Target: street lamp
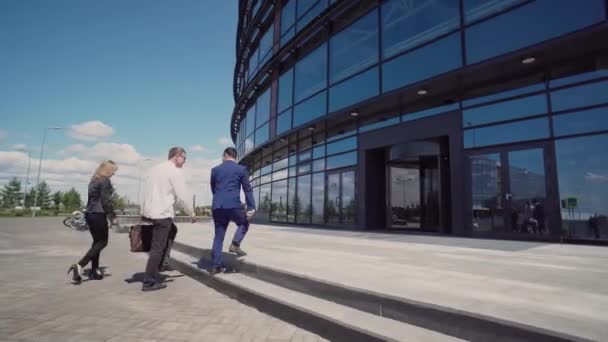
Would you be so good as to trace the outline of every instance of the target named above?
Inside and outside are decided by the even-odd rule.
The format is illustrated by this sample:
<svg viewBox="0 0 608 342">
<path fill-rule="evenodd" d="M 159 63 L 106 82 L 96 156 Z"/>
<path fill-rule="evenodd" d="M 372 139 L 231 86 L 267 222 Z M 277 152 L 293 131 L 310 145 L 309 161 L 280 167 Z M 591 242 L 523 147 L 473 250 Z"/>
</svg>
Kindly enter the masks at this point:
<svg viewBox="0 0 608 342">
<path fill-rule="evenodd" d="M 141 164 L 144 162 L 148 161 L 152 161 L 152 159 L 148 158 L 146 158 L 142 160 L 139 160 L 137 164 L 138 170 L 138 183 L 137 196 L 137 200 L 139 207 L 140 215 L 141 213 L 141 208 L 142 206 L 140 198 L 141 180 Z"/>
<path fill-rule="evenodd" d="M 35 193 L 33 208 L 32 213 L 32 217 L 35 217 L 37 203 L 39 186 L 40 182 L 41 167 L 42 163 L 44 149 L 47 133 L 50 130 L 60 130 L 64 128 L 60 127 L 46 127 L 48 128 L 44 129 L 43 138 L 41 146 L 39 163 Z"/>
<path fill-rule="evenodd" d="M 20 148 L 16 150 L 20 152 L 27 152 L 28 160 L 26 175 L 26 176 L 24 184 L 23 203 L 23 207 L 25 210 L 26 204 L 26 200 L 27 188 L 29 181 L 29 175 L 30 165 L 31 159 L 29 150 L 27 150 L 24 148 Z"/>
</svg>

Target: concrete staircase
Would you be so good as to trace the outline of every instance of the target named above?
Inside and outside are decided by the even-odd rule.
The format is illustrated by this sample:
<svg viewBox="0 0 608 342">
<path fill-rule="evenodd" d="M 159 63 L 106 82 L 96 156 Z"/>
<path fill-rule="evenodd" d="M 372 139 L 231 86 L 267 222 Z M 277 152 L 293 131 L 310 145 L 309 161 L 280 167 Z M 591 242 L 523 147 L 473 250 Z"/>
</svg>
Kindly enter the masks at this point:
<svg viewBox="0 0 608 342">
<path fill-rule="evenodd" d="M 224 260 L 235 272 L 211 276 L 207 271 L 210 267 L 210 251 L 176 241 L 173 248 L 172 261 L 178 270 L 221 292 L 271 315 L 335 341 L 455 341 L 459 340 L 480 341 L 589 341 L 584 339 L 536 327 L 431 304 L 405 299 L 334 283 L 246 261 L 225 253 Z"/>
</svg>

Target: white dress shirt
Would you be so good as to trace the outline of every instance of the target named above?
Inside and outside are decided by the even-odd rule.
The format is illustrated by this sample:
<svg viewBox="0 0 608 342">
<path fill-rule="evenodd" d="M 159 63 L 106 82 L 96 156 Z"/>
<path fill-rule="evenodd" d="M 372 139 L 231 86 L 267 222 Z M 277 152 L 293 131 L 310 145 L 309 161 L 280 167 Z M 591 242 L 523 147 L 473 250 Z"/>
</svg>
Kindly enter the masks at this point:
<svg viewBox="0 0 608 342">
<path fill-rule="evenodd" d="M 154 219 L 174 218 L 175 214 L 174 207 L 176 200 L 180 201 L 186 211 L 190 216 L 193 212 L 193 208 L 191 202 L 193 198 L 191 193 L 188 189 L 181 169 L 176 167 L 171 161 L 167 161 L 152 167 L 146 175 L 144 185 L 144 194 L 142 208 L 143 216 L 147 218 Z"/>
</svg>

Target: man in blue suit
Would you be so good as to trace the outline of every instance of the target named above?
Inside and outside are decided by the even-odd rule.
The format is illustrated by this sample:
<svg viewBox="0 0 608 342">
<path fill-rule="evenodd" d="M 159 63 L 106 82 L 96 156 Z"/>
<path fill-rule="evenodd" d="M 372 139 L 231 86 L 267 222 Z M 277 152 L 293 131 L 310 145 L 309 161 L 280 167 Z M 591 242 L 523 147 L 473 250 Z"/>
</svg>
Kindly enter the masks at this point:
<svg viewBox="0 0 608 342">
<path fill-rule="evenodd" d="M 249 182 L 249 174 L 246 168 L 236 163 L 237 152 L 235 148 L 230 147 L 225 149 L 223 154 L 222 163 L 211 170 L 211 176 L 210 183 L 213 196 L 212 204 L 213 218 L 215 226 L 215 234 L 212 252 L 213 262 L 212 275 L 221 272 L 224 267 L 222 263 L 222 249 L 227 227 L 230 221 L 233 221 L 238 227 L 230 247 L 228 250 L 241 256 L 247 255 L 240 247 L 249 227 L 248 219 L 252 216 L 255 211 L 255 203 L 251 186 Z M 246 213 L 240 200 L 240 194 L 241 186 L 245 194 L 247 209 Z"/>
</svg>

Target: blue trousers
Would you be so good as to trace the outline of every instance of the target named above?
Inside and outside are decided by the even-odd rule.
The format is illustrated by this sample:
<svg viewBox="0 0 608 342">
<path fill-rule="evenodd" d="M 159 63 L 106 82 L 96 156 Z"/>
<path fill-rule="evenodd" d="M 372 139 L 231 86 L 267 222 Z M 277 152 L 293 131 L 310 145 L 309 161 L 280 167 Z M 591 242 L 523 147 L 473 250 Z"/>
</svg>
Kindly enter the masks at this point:
<svg viewBox="0 0 608 342">
<path fill-rule="evenodd" d="M 223 244 L 227 228 L 230 221 L 233 221 L 238 227 L 233 239 L 233 243 L 240 245 L 244 238 L 249 228 L 249 223 L 246 217 L 244 209 L 240 208 L 234 209 L 217 209 L 213 210 L 213 217 L 215 228 L 215 235 L 212 250 L 212 259 L 213 267 L 216 268 L 223 267 L 222 258 L 222 254 Z"/>
</svg>

